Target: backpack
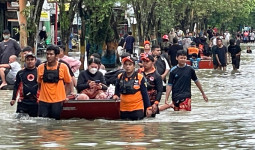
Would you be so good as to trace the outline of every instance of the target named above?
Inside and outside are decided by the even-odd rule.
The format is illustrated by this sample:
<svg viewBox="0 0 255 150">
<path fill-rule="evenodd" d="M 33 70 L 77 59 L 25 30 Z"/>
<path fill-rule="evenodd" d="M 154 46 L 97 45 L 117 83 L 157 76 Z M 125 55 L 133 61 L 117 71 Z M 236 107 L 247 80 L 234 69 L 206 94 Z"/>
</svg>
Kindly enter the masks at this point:
<svg viewBox="0 0 255 150">
<path fill-rule="evenodd" d="M 116 81 L 117 81 L 118 77 L 119 74 L 124 72 L 124 70 L 122 69 L 117 69 L 119 70 L 115 70 L 107 72 L 104 77 L 105 77 L 106 83 L 108 86 L 111 84 L 115 85 Z"/>
</svg>

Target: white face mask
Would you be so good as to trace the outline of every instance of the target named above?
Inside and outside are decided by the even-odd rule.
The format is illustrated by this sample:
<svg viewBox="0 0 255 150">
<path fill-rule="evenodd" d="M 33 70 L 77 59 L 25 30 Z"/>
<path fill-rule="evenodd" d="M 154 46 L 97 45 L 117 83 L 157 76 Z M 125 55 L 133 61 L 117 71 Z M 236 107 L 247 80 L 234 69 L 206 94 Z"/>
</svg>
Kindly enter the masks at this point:
<svg viewBox="0 0 255 150">
<path fill-rule="evenodd" d="M 6 40 L 10 38 L 10 36 L 8 35 L 3 35 L 4 40 Z"/>
<path fill-rule="evenodd" d="M 90 71 L 89 72 L 92 74 L 94 74 L 98 71 L 97 68 L 92 68 L 88 70 Z"/>
</svg>

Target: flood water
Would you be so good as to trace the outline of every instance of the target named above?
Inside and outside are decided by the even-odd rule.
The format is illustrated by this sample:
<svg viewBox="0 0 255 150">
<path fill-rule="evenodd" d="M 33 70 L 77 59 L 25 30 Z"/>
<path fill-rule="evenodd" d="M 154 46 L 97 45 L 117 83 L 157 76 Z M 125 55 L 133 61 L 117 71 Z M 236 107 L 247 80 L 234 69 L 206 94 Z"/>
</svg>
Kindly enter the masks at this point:
<svg viewBox="0 0 255 150">
<path fill-rule="evenodd" d="M 117 149 L 193 149 L 255 149 L 255 85 L 255 53 L 247 55 L 244 51 L 241 58 L 241 62 L 240 73 L 233 73 L 231 64 L 225 73 L 213 70 L 198 70 L 197 74 L 209 99 L 208 103 L 204 102 L 198 89 L 193 83 L 192 92 L 192 112 L 175 112 L 172 110 L 167 110 L 162 112 L 154 118 L 150 118 L 139 121 L 127 122 L 129 121 L 119 121 L 97 120 L 93 121 L 83 120 L 63 120 L 59 121 L 48 119 L 23 117 L 20 119 L 15 119 L 15 115 L 16 105 L 12 107 L 8 104 L 11 99 L 12 91 L 0 91 L 0 149 Z M 165 102 L 163 97 L 162 102 Z"/>
</svg>

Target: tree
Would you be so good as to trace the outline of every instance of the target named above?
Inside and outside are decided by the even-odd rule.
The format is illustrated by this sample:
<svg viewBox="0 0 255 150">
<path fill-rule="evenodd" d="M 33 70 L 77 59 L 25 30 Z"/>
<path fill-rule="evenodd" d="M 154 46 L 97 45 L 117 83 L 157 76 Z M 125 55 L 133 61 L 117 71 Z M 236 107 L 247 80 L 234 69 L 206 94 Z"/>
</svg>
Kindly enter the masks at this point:
<svg viewBox="0 0 255 150">
<path fill-rule="evenodd" d="M 38 25 L 40 21 L 40 19 L 42 8 L 44 1 L 45 0 L 29 0 L 30 4 L 30 6 L 25 9 L 23 13 L 26 15 L 27 19 L 27 25 L 28 37 L 27 44 L 30 46 L 34 47 L 35 45 L 35 39 L 37 38 L 38 30 Z"/>
<path fill-rule="evenodd" d="M 71 0 L 69 3 L 69 8 L 67 11 L 66 4 L 67 0 L 60 0 L 59 6 L 60 10 L 59 16 L 60 28 L 61 34 L 62 46 L 63 44 L 66 48 L 66 52 L 70 51 L 69 50 L 69 48 L 68 43 L 70 39 L 69 38 L 71 34 L 72 30 L 73 21 L 75 13 L 77 9 L 79 0 Z"/>
</svg>

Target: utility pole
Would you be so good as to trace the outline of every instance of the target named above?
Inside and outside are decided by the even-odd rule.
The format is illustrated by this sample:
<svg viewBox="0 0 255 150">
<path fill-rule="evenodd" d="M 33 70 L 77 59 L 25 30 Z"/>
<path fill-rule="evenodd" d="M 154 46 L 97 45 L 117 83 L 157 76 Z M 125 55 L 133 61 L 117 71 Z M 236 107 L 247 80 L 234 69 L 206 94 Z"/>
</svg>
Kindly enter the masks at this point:
<svg viewBox="0 0 255 150">
<path fill-rule="evenodd" d="M 54 37 L 55 45 L 57 45 L 57 35 L 58 37 L 57 32 L 58 28 L 57 24 L 58 20 L 58 4 L 56 1 L 55 6 L 55 14 L 56 12 L 55 17 L 55 24 L 54 31 L 55 29 L 54 33 Z"/>
<path fill-rule="evenodd" d="M 28 0 L 20 0 L 19 3 L 19 18 L 20 34 L 20 46 L 22 49 L 27 46 L 27 23 L 26 16 L 24 14 L 24 12 L 23 12 L 26 7 L 27 1 Z"/>
</svg>

